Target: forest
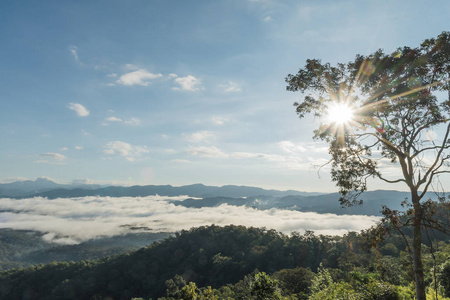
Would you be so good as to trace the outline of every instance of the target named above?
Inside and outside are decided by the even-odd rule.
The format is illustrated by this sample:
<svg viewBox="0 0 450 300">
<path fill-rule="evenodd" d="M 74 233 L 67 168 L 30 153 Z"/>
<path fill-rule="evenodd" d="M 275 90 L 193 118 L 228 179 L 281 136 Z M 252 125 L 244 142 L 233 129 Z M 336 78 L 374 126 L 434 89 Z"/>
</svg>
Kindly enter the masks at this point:
<svg viewBox="0 0 450 300">
<path fill-rule="evenodd" d="M 286 235 L 270 229 L 231 225 L 223 227 L 213 225 L 184 230 L 138 250 L 99 259 L 34 265 L 30 267 L 9 269 L 0 273 L 0 299 L 206 299 L 414 299 L 413 273 L 410 256 L 405 241 L 411 240 L 411 232 L 398 233 L 387 219 L 370 229 L 358 233 L 349 232 L 343 236 L 316 235 L 311 231 Z M 431 230 L 422 240 L 428 299 L 449 299 L 450 295 L 450 239 Z M 445 212 L 446 208 L 441 206 L 440 211 Z M 445 213 L 439 217 L 446 217 Z"/>
</svg>

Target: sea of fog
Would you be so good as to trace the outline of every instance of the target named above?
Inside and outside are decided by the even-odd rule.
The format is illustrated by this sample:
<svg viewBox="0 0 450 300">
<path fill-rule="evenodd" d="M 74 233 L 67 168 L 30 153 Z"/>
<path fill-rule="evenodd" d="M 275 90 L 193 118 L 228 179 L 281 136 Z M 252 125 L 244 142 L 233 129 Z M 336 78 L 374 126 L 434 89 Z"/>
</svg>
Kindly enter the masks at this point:
<svg viewBox="0 0 450 300">
<path fill-rule="evenodd" d="M 145 230 L 155 232 L 173 232 L 205 225 L 239 225 L 259 227 L 264 227 L 289 234 L 295 231 L 301 233 L 307 230 L 313 230 L 316 234 L 337 235 L 342 235 L 350 231 L 358 231 L 368 228 L 377 222 L 381 218 L 373 216 L 322 214 L 310 212 L 302 212 L 278 209 L 260 210 L 240 206 L 222 205 L 217 207 L 191 208 L 175 205 L 169 201 L 185 200 L 188 196 L 168 197 L 155 196 L 141 197 L 96 197 L 46 199 L 39 197 L 24 199 L 10 199 L 6 198 L 0 200 L 0 228 L 7 228 L 39 231 L 45 233 L 44 238 L 50 241 L 63 244 L 75 244 L 101 236 L 112 236 Z"/>
</svg>

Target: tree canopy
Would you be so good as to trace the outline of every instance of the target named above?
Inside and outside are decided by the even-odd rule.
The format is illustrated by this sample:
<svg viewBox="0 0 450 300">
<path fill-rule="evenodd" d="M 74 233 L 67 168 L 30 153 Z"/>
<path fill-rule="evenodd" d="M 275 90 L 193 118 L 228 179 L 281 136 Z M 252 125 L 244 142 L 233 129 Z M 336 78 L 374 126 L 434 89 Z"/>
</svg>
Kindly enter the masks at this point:
<svg viewBox="0 0 450 300">
<path fill-rule="evenodd" d="M 425 40 L 420 46 L 414 48 L 402 47 L 390 54 L 380 50 L 368 55 L 357 55 L 354 61 L 333 66 L 316 59 L 308 59 L 304 68 L 300 69 L 296 75 L 291 74 L 286 77 L 287 91 L 300 91 L 303 95 L 302 101 L 293 103 L 300 118 L 310 113 L 322 120 L 313 137 L 328 142 L 331 156 L 331 177 L 338 187 L 342 196 L 340 200 L 342 204 L 351 205 L 359 203 L 358 196 L 367 189 L 367 178 L 374 177 L 388 183 L 404 183 L 411 192 L 411 223 L 414 227 L 412 254 L 416 279 L 416 299 L 425 299 L 420 245 L 421 237 L 421 228 L 425 223 L 428 205 L 424 198 L 427 192 L 432 189 L 436 192 L 442 191 L 438 176 L 450 172 L 450 122 L 448 122 L 450 109 L 450 32 L 442 32 L 438 37 Z M 444 231 L 448 231 L 448 224 L 434 224 Z M 386 169 L 392 167 L 399 172 L 387 175 Z M 446 90 L 449 96 L 443 96 Z"/>
</svg>

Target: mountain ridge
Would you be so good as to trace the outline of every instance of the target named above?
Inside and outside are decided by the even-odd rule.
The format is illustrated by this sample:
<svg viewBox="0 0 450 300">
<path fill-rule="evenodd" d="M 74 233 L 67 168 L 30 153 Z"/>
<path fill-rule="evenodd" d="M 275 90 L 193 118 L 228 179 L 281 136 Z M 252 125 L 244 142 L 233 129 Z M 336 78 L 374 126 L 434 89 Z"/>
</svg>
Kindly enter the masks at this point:
<svg viewBox="0 0 450 300">
<path fill-rule="evenodd" d="M 407 209 L 402 206 L 402 201 L 409 196 L 407 192 L 380 190 L 368 191 L 360 196 L 363 201 L 363 205 L 356 205 L 348 207 L 342 207 L 338 200 L 341 196 L 337 193 L 333 193 L 320 195 L 291 195 L 279 197 L 265 196 L 255 196 L 243 198 L 223 197 L 218 196 L 214 197 L 207 197 L 200 199 L 189 198 L 181 201 L 169 201 L 175 205 L 190 208 L 216 207 L 221 205 L 244 206 L 259 209 L 282 209 L 299 211 L 304 212 L 329 213 L 340 215 L 365 215 L 382 216 L 381 211 L 383 205 L 395 210 L 403 211 Z"/>
<path fill-rule="evenodd" d="M 168 196 L 176 196 L 185 195 L 189 197 L 210 197 L 214 196 L 233 197 L 272 196 L 276 196 L 280 197 L 290 195 L 318 195 L 323 193 L 314 193 L 291 190 L 282 191 L 278 190 L 239 185 L 209 186 L 200 183 L 182 186 L 162 185 L 153 185 L 115 186 L 100 187 L 99 185 L 70 185 L 58 184 L 46 179 L 40 181 L 45 184 L 38 185 L 38 180 L 32 181 L 16 182 L 5 184 L 0 184 L 0 198 L 17 198 L 46 197 L 50 199 L 65 197 L 105 196 L 118 197 L 140 197 L 153 195 Z"/>
<path fill-rule="evenodd" d="M 90 184 L 78 182 L 73 182 L 69 184 L 63 184 L 57 183 L 44 177 L 40 177 L 34 180 L 27 180 L 17 181 L 6 183 L 0 183 L 0 198 L 12 197 L 10 198 L 23 197 L 32 194 L 40 193 L 48 191 L 55 189 L 60 189 L 64 188 L 69 189 L 77 188 L 90 189 L 96 189 L 101 187 L 101 185 L 95 184 Z"/>
</svg>

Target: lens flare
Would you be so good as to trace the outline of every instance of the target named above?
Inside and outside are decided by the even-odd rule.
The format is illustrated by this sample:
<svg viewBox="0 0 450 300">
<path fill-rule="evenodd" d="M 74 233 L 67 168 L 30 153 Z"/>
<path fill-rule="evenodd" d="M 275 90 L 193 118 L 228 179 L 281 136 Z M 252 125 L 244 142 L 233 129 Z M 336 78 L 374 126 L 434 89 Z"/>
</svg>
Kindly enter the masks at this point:
<svg viewBox="0 0 450 300">
<path fill-rule="evenodd" d="M 396 52 L 395 51 L 394 56 L 395 58 L 399 58 L 403 55 L 403 51 L 400 50 Z"/>
<path fill-rule="evenodd" d="M 371 62 L 370 61 L 365 61 L 361 67 L 361 71 L 364 75 L 368 76 L 372 75 L 375 71 L 376 69 L 375 65 Z"/>
</svg>

